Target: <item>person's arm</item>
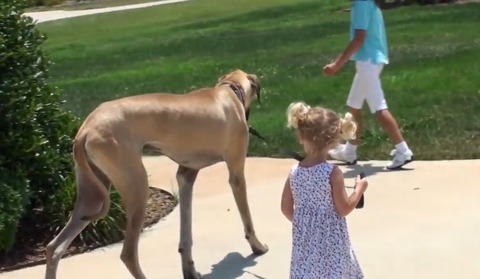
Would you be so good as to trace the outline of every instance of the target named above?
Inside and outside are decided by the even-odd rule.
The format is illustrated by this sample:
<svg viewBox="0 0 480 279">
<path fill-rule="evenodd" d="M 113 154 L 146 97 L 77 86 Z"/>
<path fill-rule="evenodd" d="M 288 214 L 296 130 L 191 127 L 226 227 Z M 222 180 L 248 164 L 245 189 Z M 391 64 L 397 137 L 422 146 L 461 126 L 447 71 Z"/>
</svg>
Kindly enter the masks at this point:
<svg viewBox="0 0 480 279">
<path fill-rule="evenodd" d="M 292 221 L 293 217 L 294 203 L 290 185 L 290 178 L 288 177 L 285 183 L 283 190 L 281 201 L 281 210 L 285 217 L 290 221 Z"/>
<path fill-rule="evenodd" d="M 356 29 L 354 35 L 354 37 L 350 42 L 347 47 L 340 56 L 337 57 L 331 64 L 327 65 L 330 71 L 325 73 L 328 74 L 334 74 L 339 71 L 350 58 L 350 57 L 360 49 L 364 42 L 366 37 L 366 30 L 362 29 Z"/>
<path fill-rule="evenodd" d="M 345 187 L 344 179 L 342 171 L 336 165 L 333 170 L 330 178 L 332 189 L 333 201 L 336 209 L 339 215 L 343 217 L 347 216 L 350 212 L 354 210 L 355 207 L 358 203 L 363 193 L 363 187 L 359 188 L 356 188 L 350 196 L 348 196 Z"/>
<path fill-rule="evenodd" d="M 329 64 L 324 67 L 324 74 L 329 75 L 335 75 L 344 65 L 350 58 L 350 57 L 360 49 L 364 42 L 367 34 L 367 30 L 368 26 L 371 16 L 371 11 L 368 2 L 357 1 L 352 7 L 352 26 L 354 30 L 354 34 L 353 38 L 349 43 L 342 53 L 334 60 Z"/>
</svg>

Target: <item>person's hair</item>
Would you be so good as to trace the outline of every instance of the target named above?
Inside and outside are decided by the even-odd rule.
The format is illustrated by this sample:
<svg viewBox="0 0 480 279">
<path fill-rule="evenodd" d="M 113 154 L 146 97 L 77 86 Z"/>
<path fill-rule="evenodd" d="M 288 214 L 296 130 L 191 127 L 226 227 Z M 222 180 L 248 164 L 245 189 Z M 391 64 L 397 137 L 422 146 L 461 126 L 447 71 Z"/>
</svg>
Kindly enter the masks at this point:
<svg viewBox="0 0 480 279">
<path fill-rule="evenodd" d="M 287 116 L 288 122 L 287 126 L 298 130 L 301 135 L 311 142 L 316 151 L 320 151 L 335 145 L 342 139 L 346 140 L 355 139 L 355 134 L 357 126 L 353 119 L 353 117 L 350 113 L 346 113 L 344 117 L 329 109 L 318 106 L 311 107 L 304 102 L 295 102 L 290 104 L 287 110 Z"/>
</svg>

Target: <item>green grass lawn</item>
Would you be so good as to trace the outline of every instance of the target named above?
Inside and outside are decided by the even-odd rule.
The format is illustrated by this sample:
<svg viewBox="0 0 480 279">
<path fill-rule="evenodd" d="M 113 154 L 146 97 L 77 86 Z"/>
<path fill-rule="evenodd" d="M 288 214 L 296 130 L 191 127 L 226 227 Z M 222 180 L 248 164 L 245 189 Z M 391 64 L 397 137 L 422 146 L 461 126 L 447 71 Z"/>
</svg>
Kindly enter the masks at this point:
<svg viewBox="0 0 480 279">
<path fill-rule="evenodd" d="M 322 67 L 343 50 L 348 40 L 349 14 L 338 10 L 350 6 L 348 1 L 326 0 L 244 0 L 229 4 L 222 0 L 195 0 L 189 3 L 176 4 L 145 9 L 98 15 L 40 24 L 40 29 L 49 35 L 45 48 L 54 63 L 51 74 L 53 83 L 59 87 L 67 101 L 66 106 L 82 118 L 101 102 L 129 95 L 152 92 L 186 92 L 196 88 L 214 85 L 219 76 L 236 68 L 255 73 L 261 77 L 264 98 L 261 106 L 254 104 L 250 123 L 273 143 L 266 147 L 253 137 L 251 141 L 249 155 L 275 156 L 278 152 L 275 146 L 300 150 L 291 131 L 286 128 L 285 110 L 290 102 L 300 100 L 329 107 L 340 112 L 345 112 L 345 102 L 354 74 L 353 63 L 348 64 L 337 77 L 322 76 Z M 382 80 L 388 103 L 418 159 L 455 159 L 480 157 L 480 36 L 477 29 L 480 16 L 478 3 L 452 6 L 422 7 L 414 6 L 384 11 L 388 34 L 391 63 L 384 70 Z M 362 159 L 387 159 L 392 145 L 366 108 L 367 128 L 359 154 Z"/>
</svg>

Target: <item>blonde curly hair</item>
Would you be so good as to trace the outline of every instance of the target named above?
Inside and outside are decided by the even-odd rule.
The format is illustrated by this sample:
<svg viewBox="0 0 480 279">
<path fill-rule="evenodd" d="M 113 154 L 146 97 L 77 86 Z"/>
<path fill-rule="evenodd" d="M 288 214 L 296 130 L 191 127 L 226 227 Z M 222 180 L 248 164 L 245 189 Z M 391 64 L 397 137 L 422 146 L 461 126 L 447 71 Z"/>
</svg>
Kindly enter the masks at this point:
<svg viewBox="0 0 480 279">
<path fill-rule="evenodd" d="M 304 102 L 294 102 L 289 105 L 287 112 L 288 127 L 298 130 L 301 135 L 311 142 L 312 142 L 317 152 L 334 146 L 341 140 L 346 140 L 355 139 L 355 134 L 357 126 L 353 119 L 353 117 L 350 113 L 346 113 L 344 117 L 329 109 L 318 106 L 311 107 Z"/>
</svg>

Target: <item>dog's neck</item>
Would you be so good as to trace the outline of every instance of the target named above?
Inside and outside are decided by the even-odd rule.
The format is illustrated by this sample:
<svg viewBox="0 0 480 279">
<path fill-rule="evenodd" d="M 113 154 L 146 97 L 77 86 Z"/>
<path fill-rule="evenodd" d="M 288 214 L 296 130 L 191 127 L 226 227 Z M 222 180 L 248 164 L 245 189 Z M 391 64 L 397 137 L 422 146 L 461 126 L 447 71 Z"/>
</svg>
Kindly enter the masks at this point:
<svg viewBox="0 0 480 279">
<path fill-rule="evenodd" d="M 245 92 L 243 88 L 240 84 L 233 81 L 225 81 L 219 84 L 221 85 L 225 85 L 231 88 L 232 90 L 241 102 L 245 110 L 247 110 L 246 103 L 246 96 Z"/>
</svg>

